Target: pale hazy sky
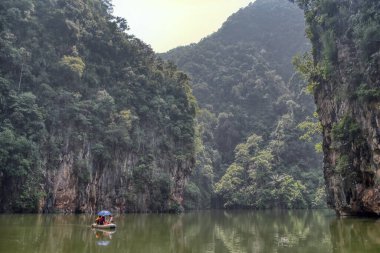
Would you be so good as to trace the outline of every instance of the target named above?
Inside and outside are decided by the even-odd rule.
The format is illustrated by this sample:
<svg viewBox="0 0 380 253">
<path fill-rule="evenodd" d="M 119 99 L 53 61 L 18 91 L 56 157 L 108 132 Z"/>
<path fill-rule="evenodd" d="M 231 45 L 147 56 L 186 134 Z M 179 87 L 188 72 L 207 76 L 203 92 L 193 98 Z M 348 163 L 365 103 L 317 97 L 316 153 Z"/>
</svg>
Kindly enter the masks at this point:
<svg viewBox="0 0 380 253">
<path fill-rule="evenodd" d="M 204 37 L 218 30 L 226 19 L 240 8 L 244 7 L 255 0 L 113 0 L 114 8 L 114 15 L 126 18 L 128 23 L 131 28 L 129 32 L 141 39 L 152 47 L 157 52 L 164 52 L 175 47 L 192 43 L 197 42 Z"/>
</svg>

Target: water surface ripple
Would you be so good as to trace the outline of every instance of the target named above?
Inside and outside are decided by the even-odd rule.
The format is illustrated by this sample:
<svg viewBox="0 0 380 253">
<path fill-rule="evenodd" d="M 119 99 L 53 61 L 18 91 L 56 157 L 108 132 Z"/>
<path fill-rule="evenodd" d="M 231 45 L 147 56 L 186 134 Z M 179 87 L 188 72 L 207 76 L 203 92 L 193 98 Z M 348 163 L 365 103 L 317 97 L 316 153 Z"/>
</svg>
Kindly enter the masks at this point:
<svg viewBox="0 0 380 253">
<path fill-rule="evenodd" d="M 115 231 L 103 230 L 94 230 L 89 227 L 95 217 L 86 215 L 0 215 L 2 233 L 0 237 L 0 253 L 82 253 L 86 252 L 129 253 L 266 253 L 367 253 L 380 252 L 380 220 L 361 218 L 337 218 L 333 212 L 326 210 L 310 211 L 306 210 L 288 211 L 205 211 L 180 214 L 133 214 L 121 215 L 114 217 L 118 227 Z"/>
</svg>

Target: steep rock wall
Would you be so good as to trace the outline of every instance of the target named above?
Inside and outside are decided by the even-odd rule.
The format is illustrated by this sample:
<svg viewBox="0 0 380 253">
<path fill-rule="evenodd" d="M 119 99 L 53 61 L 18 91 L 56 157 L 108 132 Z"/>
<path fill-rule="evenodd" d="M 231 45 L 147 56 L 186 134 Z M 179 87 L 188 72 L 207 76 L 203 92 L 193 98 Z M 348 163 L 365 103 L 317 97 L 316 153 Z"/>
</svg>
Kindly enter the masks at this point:
<svg viewBox="0 0 380 253">
<path fill-rule="evenodd" d="M 46 2 L 35 0 L 5 0 L 0 3 L 0 212 L 92 212 L 104 208 L 122 212 L 128 211 L 141 212 L 181 211 L 184 182 L 194 164 L 194 133 L 196 102 L 190 89 L 188 77 L 174 66 L 159 59 L 148 45 L 128 33 L 128 25 L 125 19 L 113 16 L 110 1 L 96 0 L 59 0 Z"/>
<path fill-rule="evenodd" d="M 194 161 L 183 161 L 176 159 L 171 154 L 161 154 L 151 160 L 149 174 L 144 178 L 138 178 L 139 155 L 121 150 L 116 151 L 113 155 L 112 162 L 105 163 L 97 162 L 91 150 L 92 141 L 83 141 L 81 148 L 72 150 L 60 156 L 60 163 L 57 169 L 45 171 L 45 181 L 44 190 L 46 197 L 40 201 L 39 212 L 55 212 L 72 213 L 76 212 L 87 213 L 94 213 L 101 209 L 110 209 L 116 212 L 146 212 L 169 211 L 179 211 L 181 207 L 184 184 L 193 166 Z M 78 161 L 86 167 L 78 166 Z"/>
<path fill-rule="evenodd" d="M 315 97 L 323 129 L 324 170 L 327 189 L 328 191 L 328 205 L 333 208 L 341 215 L 372 213 L 380 214 L 380 198 L 378 180 L 380 173 L 380 144 L 380 102 L 365 103 L 348 96 L 352 90 L 353 81 L 350 77 L 350 68 L 345 64 L 354 62 L 347 55 L 341 54 L 338 61 L 342 63 L 339 66 L 339 74 L 334 81 L 324 83 L 317 89 Z M 340 47 L 344 51 L 345 46 Z M 335 95 L 340 93 L 342 97 Z"/>
<path fill-rule="evenodd" d="M 308 24 L 308 32 L 313 44 L 313 54 L 314 64 L 317 68 L 310 76 L 315 85 L 314 90 L 315 99 L 323 129 L 324 170 L 329 206 L 335 209 L 338 215 L 380 215 L 380 95 L 379 54 L 380 46 L 378 42 L 379 33 L 372 27 L 379 27 L 379 18 L 378 13 L 380 6 L 377 2 L 368 0 L 364 1 L 312 1 L 305 1 L 300 4 L 305 10 Z"/>
</svg>

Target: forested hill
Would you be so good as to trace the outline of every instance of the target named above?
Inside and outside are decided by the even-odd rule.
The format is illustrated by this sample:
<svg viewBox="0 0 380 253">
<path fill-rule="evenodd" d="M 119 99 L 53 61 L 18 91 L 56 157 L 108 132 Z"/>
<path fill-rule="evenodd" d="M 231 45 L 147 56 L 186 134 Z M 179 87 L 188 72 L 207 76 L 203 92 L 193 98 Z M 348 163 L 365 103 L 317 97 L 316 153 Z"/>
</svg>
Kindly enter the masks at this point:
<svg viewBox="0 0 380 253">
<path fill-rule="evenodd" d="M 296 1 L 304 9 L 308 27 L 307 32 L 313 46 L 312 54 L 305 55 L 299 63 L 300 69 L 309 80 L 309 86 L 314 94 L 323 131 L 324 170 L 327 188 L 328 203 L 339 215 L 380 215 L 380 112 L 380 2 L 376 0 L 351 1 L 347 0 L 308 0 L 304 1 Z"/>
<path fill-rule="evenodd" d="M 255 43 L 257 50 L 258 48 L 272 68 L 276 70 L 286 81 L 293 72 L 293 66 L 289 63 L 296 54 L 309 48 L 309 42 L 305 38 L 304 28 L 305 26 L 300 10 L 291 5 L 285 1 L 273 0 L 256 1 L 246 8 L 242 9 L 230 17 L 223 25 L 219 31 L 212 36 L 225 44 L 232 43 Z"/>
<path fill-rule="evenodd" d="M 186 205 L 192 208 L 209 207 L 214 199 L 216 206 L 264 208 L 277 207 L 287 208 L 302 207 L 316 207 L 324 204 L 324 195 L 320 156 L 315 153 L 314 146 L 317 140 L 307 143 L 299 139 L 303 133 L 298 126 L 306 119 L 312 124 L 314 108 L 312 96 L 306 94 L 304 89 L 305 85 L 294 72 L 291 61 L 296 52 L 302 53 L 310 49 L 305 34 L 305 23 L 302 11 L 295 5 L 283 0 L 258 0 L 230 17 L 217 32 L 203 39 L 199 43 L 177 48 L 161 55 L 165 59 L 171 60 L 190 75 L 194 94 L 201 108 L 197 118 L 198 124 L 197 134 L 201 137 L 197 144 L 197 158 L 196 169 L 186 189 Z"/>
<path fill-rule="evenodd" d="M 194 164 L 194 121 L 196 106 L 186 75 L 176 70 L 174 66 L 160 61 L 146 44 L 126 33 L 127 25 L 126 20 L 112 16 L 112 9 L 108 0 L 1 0 L 0 5 L 0 212 L 13 212 L 59 211 L 64 212 L 94 212 L 102 207 L 120 211 L 162 211 L 177 210 L 181 208 L 184 183 Z"/>
<path fill-rule="evenodd" d="M 298 53 L 303 52 L 310 48 L 310 43 L 305 37 L 305 21 L 301 11 L 295 5 L 291 4 L 287 1 L 275 0 L 258 0 L 230 16 L 217 32 L 205 38 L 199 43 L 184 47 L 178 47 L 164 54 L 164 58 L 172 59 L 180 65 L 186 66 L 185 60 L 186 56 L 190 57 L 191 50 L 196 50 L 207 45 L 211 42 L 227 45 L 243 44 L 254 45 L 256 50 L 261 54 L 270 65 L 272 69 L 275 69 L 282 76 L 289 78 L 288 74 L 293 74 L 293 67 L 290 60 Z M 194 55 L 192 61 L 196 61 L 202 55 Z M 193 75 L 193 81 L 197 81 L 198 75 Z M 173 56 L 181 58 L 175 60 Z"/>
</svg>

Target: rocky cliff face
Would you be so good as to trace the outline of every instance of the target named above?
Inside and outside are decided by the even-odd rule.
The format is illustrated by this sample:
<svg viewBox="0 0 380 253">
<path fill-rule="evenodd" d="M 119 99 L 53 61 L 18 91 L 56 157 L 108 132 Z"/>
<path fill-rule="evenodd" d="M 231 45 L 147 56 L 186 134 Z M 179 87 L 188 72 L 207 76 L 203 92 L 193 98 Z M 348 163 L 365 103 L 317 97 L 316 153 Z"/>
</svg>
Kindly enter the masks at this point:
<svg viewBox="0 0 380 253">
<path fill-rule="evenodd" d="M 94 212 L 103 208 L 121 212 L 153 212 L 181 210 L 184 183 L 194 164 L 194 131 L 196 102 L 191 93 L 188 78 L 173 65 L 159 60 L 149 46 L 127 33 L 128 27 L 126 20 L 113 16 L 110 1 L 96 0 L 59 0 L 55 1 L 21 0 L 5 0 L 0 2 L 0 212 Z"/>
<path fill-rule="evenodd" d="M 375 1 L 331 1 L 303 1 L 301 5 L 305 10 L 308 24 L 308 33 L 313 45 L 314 73 L 310 75 L 314 85 L 315 99 L 323 129 L 324 171 L 328 196 L 328 204 L 340 215 L 380 215 L 380 103 L 379 40 L 379 11 L 380 5 Z"/>
<path fill-rule="evenodd" d="M 59 167 L 55 170 L 46 170 L 46 182 L 44 186 L 46 197 L 40 201 L 39 212 L 57 212 L 72 213 L 77 212 L 94 213 L 98 210 L 106 208 L 120 213 L 127 212 L 172 211 L 178 211 L 182 203 L 182 197 L 185 180 L 190 173 L 190 169 L 193 165 L 191 161 L 181 162 L 175 159 L 169 154 L 160 156 L 153 158 L 152 165 L 152 174 L 153 182 L 146 179 L 136 177 L 136 172 L 139 168 L 139 155 L 121 151 L 117 152 L 111 163 L 98 163 L 94 162 L 94 155 L 91 151 L 91 146 L 93 143 L 84 141 L 81 149 L 71 150 L 66 154 L 62 155 Z M 81 175 L 78 175 L 78 160 L 88 165 L 86 171 L 80 171 Z"/>
<path fill-rule="evenodd" d="M 378 180 L 380 173 L 380 105 L 379 101 L 374 101 L 369 103 L 347 97 L 339 98 L 337 94 L 351 94 L 354 87 L 355 80 L 352 80 L 351 69 L 349 65 L 353 64 L 356 68 L 360 68 L 348 54 L 350 49 L 347 45 L 339 45 L 341 52 L 338 59 L 339 63 L 339 75 L 335 77 L 334 81 L 322 82 L 320 87 L 316 90 L 315 97 L 320 117 L 323 127 L 324 170 L 328 193 L 328 204 L 336 210 L 340 215 L 370 213 L 380 214 L 380 196 Z"/>
</svg>

